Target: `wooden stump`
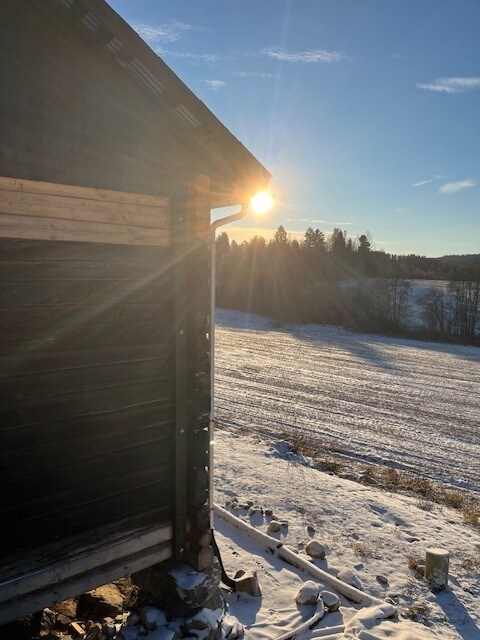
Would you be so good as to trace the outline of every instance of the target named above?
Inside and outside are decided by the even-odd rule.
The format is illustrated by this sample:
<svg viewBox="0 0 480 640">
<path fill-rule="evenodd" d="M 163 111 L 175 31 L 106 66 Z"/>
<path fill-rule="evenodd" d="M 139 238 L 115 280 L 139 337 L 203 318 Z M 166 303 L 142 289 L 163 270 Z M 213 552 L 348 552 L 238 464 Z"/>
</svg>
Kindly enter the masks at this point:
<svg viewBox="0 0 480 640">
<path fill-rule="evenodd" d="M 449 553 L 447 550 L 440 548 L 430 548 L 426 550 L 425 573 L 425 577 L 431 584 L 432 588 L 439 590 L 445 588 L 448 582 L 449 566 Z"/>
</svg>

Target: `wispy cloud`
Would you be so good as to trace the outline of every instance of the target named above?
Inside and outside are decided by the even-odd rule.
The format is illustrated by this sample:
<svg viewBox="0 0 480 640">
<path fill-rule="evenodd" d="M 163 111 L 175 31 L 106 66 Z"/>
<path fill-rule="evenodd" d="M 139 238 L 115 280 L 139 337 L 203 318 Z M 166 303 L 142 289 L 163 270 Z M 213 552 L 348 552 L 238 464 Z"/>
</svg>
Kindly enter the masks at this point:
<svg viewBox="0 0 480 640">
<path fill-rule="evenodd" d="M 203 81 L 208 87 L 211 90 L 216 92 L 220 91 L 225 88 L 229 84 L 225 82 L 220 80 L 208 80 L 208 79 Z"/>
<path fill-rule="evenodd" d="M 275 59 L 280 61 L 306 63 L 335 63 L 351 59 L 345 52 L 328 51 L 319 49 L 315 49 L 295 52 L 283 50 L 276 47 L 262 49 L 260 55 Z"/>
<path fill-rule="evenodd" d="M 446 194 L 452 194 L 464 189 L 469 188 L 475 186 L 475 181 L 472 179 L 466 179 L 466 180 L 448 183 L 446 183 L 439 188 L 439 193 Z"/>
<path fill-rule="evenodd" d="M 470 90 L 480 89 L 480 77 L 445 77 L 441 78 L 437 78 L 432 82 L 424 84 L 422 83 L 417 83 L 417 88 L 438 92 L 442 92 L 452 94 L 463 93 Z"/>
<path fill-rule="evenodd" d="M 135 22 L 131 24 L 135 30 L 152 48 L 164 42 L 174 42 L 180 40 L 186 32 L 199 31 L 205 31 L 205 28 L 173 20 L 167 23 L 158 25 L 140 22 L 138 23 Z"/>
<path fill-rule="evenodd" d="M 156 47 L 155 50 L 156 53 L 161 56 L 167 56 L 194 61 L 201 61 L 210 63 L 214 63 L 218 62 L 223 57 L 218 54 L 212 53 L 200 53 L 188 51 L 181 51 L 167 50 L 162 48 Z"/>
<path fill-rule="evenodd" d="M 410 186 L 415 187 L 422 186 L 428 184 L 429 184 L 437 180 L 440 180 L 445 179 L 445 176 L 438 174 L 429 179 L 421 180 L 410 185 Z"/>
<path fill-rule="evenodd" d="M 278 78 L 279 74 L 272 73 L 256 72 L 237 71 L 233 71 L 232 74 L 233 75 L 237 77 L 243 77 L 243 78 L 247 77 L 254 78 Z"/>
<path fill-rule="evenodd" d="M 295 222 L 304 223 L 319 224 L 323 224 L 337 226 L 346 226 L 353 225 L 353 222 L 347 222 L 329 221 L 321 219 L 299 218 L 288 218 L 286 222 Z"/>
</svg>

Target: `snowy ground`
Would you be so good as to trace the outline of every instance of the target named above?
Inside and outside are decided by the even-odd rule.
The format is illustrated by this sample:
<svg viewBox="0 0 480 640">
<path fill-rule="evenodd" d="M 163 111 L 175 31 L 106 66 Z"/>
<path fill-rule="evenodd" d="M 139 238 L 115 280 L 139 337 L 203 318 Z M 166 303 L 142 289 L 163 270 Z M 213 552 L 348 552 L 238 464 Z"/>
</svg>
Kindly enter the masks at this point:
<svg viewBox="0 0 480 640">
<path fill-rule="evenodd" d="M 348 461 L 366 461 L 410 471 L 460 487 L 480 491 L 480 348 L 352 333 L 335 326 L 307 325 L 275 329 L 268 319 L 244 313 L 218 310 L 216 350 L 216 418 L 228 427 L 252 428 L 278 438 L 279 432 L 295 429 L 307 432 Z"/>
<path fill-rule="evenodd" d="M 247 436 L 228 428 L 216 431 L 216 502 L 222 505 L 234 496 L 274 509 L 276 515 L 287 520 L 289 525 L 278 538 L 299 549 L 309 540 L 307 524 L 315 525 L 315 537 L 327 547 L 327 559 L 316 563 L 334 575 L 343 569 L 353 569 L 361 581 L 364 590 L 383 599 L 389 597 L 401 613 L 398 620 L 376 620 L 375 611 L 367 610 L 362 621 L 357 620 L 350 631 L 326 637 L 337 640 L 351 638 L 367 640 L 411 640 L 444 639 L 480 640 L 480 575 L 466 569 L 465 557 L 478 558 L 480 551 L 480 536 L 474 529 L 463 525 L 459 512 L 435 505 L 431 512 L 420 509 L 415 498 L 391 494 L 327 474 L 307 466 L 297 457 L 285 452 L 285 447 L 253 435 Z M 246 626 L 248 640 L 271 640 L 309 616 L 308 606 L 299 611 L 295 604 L 295 595 L 307 576 L 265 553 L 236 530 L 219 521 L 217 537 L 228 573 L 249 568 L 258 569 L 263 598 L 234 594 L 229 595 L 230 612 Z M 446 547 L 451 553 L 451 578 L 448 590 L 436 595 L 430 592 L 426 584 L 408 569 L 408 556 L 413 553 L 423 556 L 426 548 L 432 545 Z M 304 639 L 325 637 L 327 628 L 350 622 L 358 611 L 343 599 L 340 612 L 326 614 L 319 627 L 324 630 L 305 633 Z M 406 614 L 422 619 L 428 626 L 405 619 Z M 254 521 L 260 530 L 266 531 L 266 522 L 261 518 Z M 381 585 L 375 577 L 380 574 L 386 577 L 388 584 Z M 248 522 L 246 509 L 238 513 Z M 257 400 L 256 396 L 252 401 L 252 412 Z"/>
</svg>

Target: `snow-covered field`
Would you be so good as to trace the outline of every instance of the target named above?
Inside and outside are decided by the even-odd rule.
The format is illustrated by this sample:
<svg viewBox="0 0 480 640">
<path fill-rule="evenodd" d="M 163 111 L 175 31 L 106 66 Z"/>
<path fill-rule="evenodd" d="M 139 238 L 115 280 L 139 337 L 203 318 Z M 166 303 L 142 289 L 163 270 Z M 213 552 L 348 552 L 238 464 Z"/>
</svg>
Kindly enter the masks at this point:
<svg viewBox="0 0 480 640">
<path fill-rule="evenodd" d="M 240 312 L 218 310 L 216 349 L 216 418 L 229 427 L 255 428 L 276 438 L 280 432 L 297 429 L 315 436 L 324 445 L 339 453 L 345 460 L 373 462 L 420 474 L 453 485 L 480 491 L 480 348 L 352 333 L 338 327 L 315 325 L 274 328 L 268 319 Z"/>
<path fill-rule="evenodd" d="M 468 559 L 480 559 L 480 534 L 471 527 L 464 525 L 460 512 L 434 504 L 430 512 L 420 508 L 416 498 L 392 494 L 324 473 L 307 465 L 298 457 L 286 451 L 284 444 L 237 433 L 225 428 L 216 432 L 215 476 L 216 500 L 221 506 L 236 495 L 242 504 L 250 499 L 256 505 L 273 509 L 277 518 L 288 520 L 288 526 L 273 536 L 300 551 L 313 536 L 327 548 L 326 560 L 315 560 L 316 565 L 334 575 L 345 569 L 354 571 L 364 591 L 383 600 L 389 600 L 398 609 L 398 620 L 382 620 L 376 609 L 360 610 L 342 598 L 339 612 L 326 614 L 316 629 L 301 636 L 302 640 L 322 637 L 331 640 L 346 640 L 357 638 L 363 640 L 480 640 L 480 572 L 468 565 Z M 280 561 L 225 523 L 217 521 L 217 538 L 228 574 L 241 569 L 257 569 L 262 598 L 235 593 L 227 595 L 229 610 L 247 629 L 245 637 L 249 640 L 273 640 L 311 615 L 313 607 L 295 605 L 295 597 L 304 581 L 311 577 Z M 424 557 L 426 548 L 431 546 L 445 547 L 451 555 L 449 588 L 437 594 L 430 591 L 426 582 L 408 568 L 408 558 L 412 554 Z M 235 514 L 266 533 L 269 518 L 257 515 L 249 517 L 246 509 L 236 509 Z M 313 525 L 317 531 L 313 534 L 307 533 L 307 525 Z"/>
</svg>

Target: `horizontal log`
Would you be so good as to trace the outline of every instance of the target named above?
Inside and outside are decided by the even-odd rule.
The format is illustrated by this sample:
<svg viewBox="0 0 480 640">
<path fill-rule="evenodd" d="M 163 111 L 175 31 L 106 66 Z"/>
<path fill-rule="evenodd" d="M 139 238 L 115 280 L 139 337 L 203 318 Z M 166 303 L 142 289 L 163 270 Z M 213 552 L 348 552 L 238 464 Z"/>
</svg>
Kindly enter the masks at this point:
<svg viewBox="0 0 480 640">
<path fill-rule="evenodd" d="M 36 202 L 24 203 L 16 202 L 11 199 L 3 199 L 4 192 L 0 192 L 0 214 L 4 214 L 73 221 L 100 223 L 108 224 L 120 227 L 119 232 L 124 227 L 139 227 L 145 229 L 168 229 L 170 225 L 169 214 L 161 209 L 155 214 L 144 215 L 116 212 L 116 203 L 109 204 L 111 211 L 107 212 L 88 207 L 75 208 L 64 206 L 60 203 L 53 205 L 36 204 Z M 150 208 L 151 212 L 157 210 Z"/>
<path fill-rule="evenodd" d="M 0 456 L 2 461 L 10 455 L 12 451 L 22 451 L 24 455 L 33 456 L 40 447 L 49 447 L 61 442 L 65 448 L 75 446 L 80 440 L 87 440 L 93 442 L 104 437 L 121 437 L 130 431 L 148 429 L 155 425 L 160 430 L 164 430 L 169 424 L 173 424 L 173 415 L 172 402 L 169 398 L 130 406 L 121 406 L 116 409 L 52 420 L 51 422 L 33 423 L 2 431 L 2 449 Z"/>
<path fill-rule="evenodd" d="M 111 262 L 115 265 L 125 264 L 130 269 L 134 269 L 137 265 L 140 270 L 148 266 L 148 263 L 154 264 L 158 269 L 163 268 L 171 259 L 172 247 L 137 245 L 118 245 L 107 243 L 73 242 L 10 238 L 0 238 L 0 257 L 2 261 L 49 263 L 59 264 L 63 262 L 67 265 L 73 263 L 80 267 L 83 263 L 87 267 L 97 264 L 98 268 Z"/>
<path fill-rule="evenodd" d="M 169 304 L 172 295 L 170 282 L 152 283 L 148 280 L 140 281 L 104 281 L 100 280 L 92 281 L 46 281 L 9 282 L 3 275 L 0 292 L 0 307 L 16 307 L 46 305 L 85 304 L 132 304 L 139 305 L 155 303 L 162 303 Z"/>
<path fill-rule="evenodd" d="M 104 223 L 86 222 L 75 220 L 68 220 L 21 215 L 8 214 L 0 212 L 0 237 L 74 241 L 109 243 L 118 244 L 138 244 L 167 246 L 171 244 L 171 234 L 169 230 L 163 229 L 151 229 L 144 227 L 129 227 Z"/>
<path fill-rule="evenodd" d="M 165 197 L 161 196 L 148 195 L 103 189 L 62 184 L 5 177 L 0 177 L 0 188 L 11 191 L 53 195 L 73 197 L 92 200 L 123 203 L 137 205 L 164 207 L 169 207 L 169 199 Z"/>
</svg>

